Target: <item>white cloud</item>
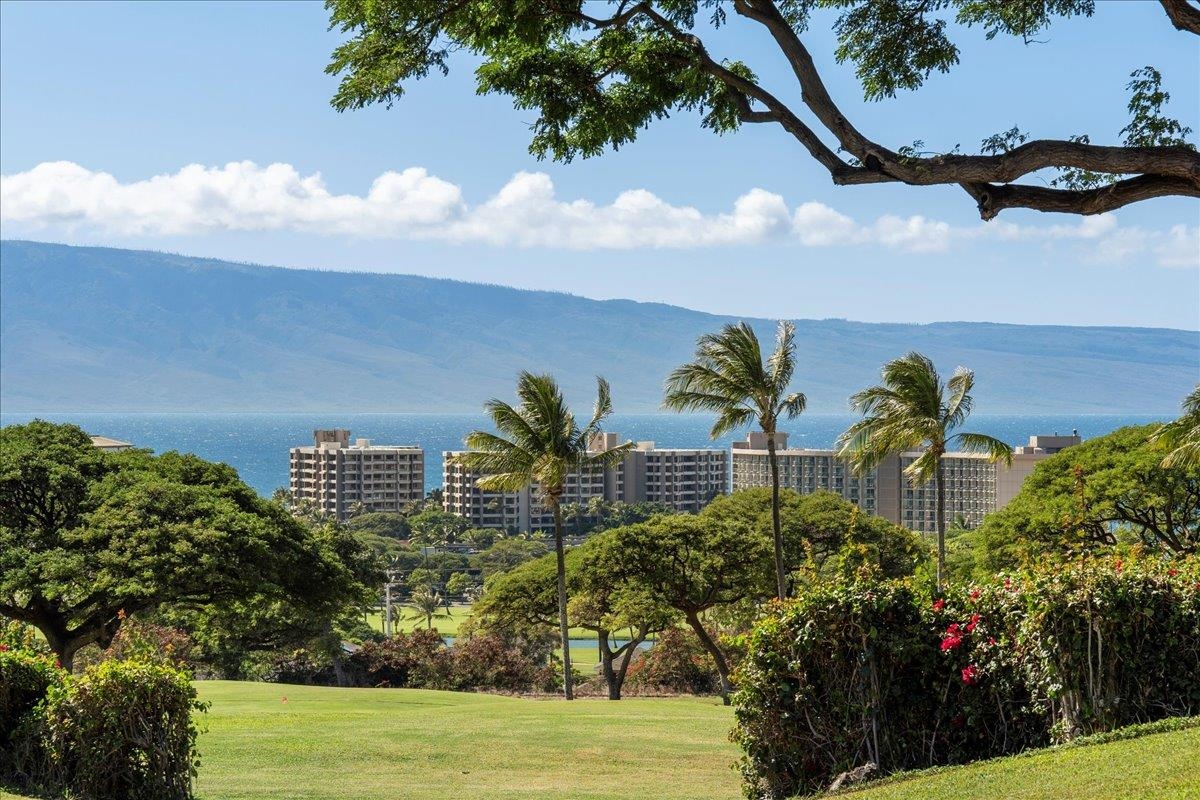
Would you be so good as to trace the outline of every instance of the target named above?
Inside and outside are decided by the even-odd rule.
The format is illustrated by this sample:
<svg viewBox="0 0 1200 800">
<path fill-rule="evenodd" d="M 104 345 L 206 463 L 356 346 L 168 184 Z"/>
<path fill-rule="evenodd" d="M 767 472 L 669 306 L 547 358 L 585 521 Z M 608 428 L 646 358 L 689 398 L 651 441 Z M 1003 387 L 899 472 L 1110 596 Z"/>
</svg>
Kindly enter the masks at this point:
<svg viewBox="0 0 1200 800">
<path fill-rule="evenodd" d="M 1172 268 L 1195 268 L 1200 266 L 1200 227 L 1189 227 L 1181 224 L 1174 226 L 1164 235 L 1154 249 L 1159 265 Z"/>
<path fill-rule="evenodd" d="M 1180 225 L 1166 232 L 1120 227 L 1112 214 L 1084 218 L 1072 224 L 1025 226 L 1001 220 L 962 228 L 921 216 L 884 215 L 864 223 L 820 202 L 804 202 L 791 210 L 782 196 L 755 187 L 736 199 L 729 211 L 708 213 L 691 206 L 673 205 L 644 189 L 625 190 L 606 206 L 586 199 L 560 200 L 550 177 L 543 173 L 518 172 L 486 202 L 468 205 L 460 187 L 416 167 L 380 174 L 364 195 L 331 193 L 320 174 L 302 175 L 293 165 L 232 162 L 222 167 L 186 166 L 177 172 L 124 183 L 109 173 L 92 171 L 73 162 L 45 162 L 27 171 L 0 177 L 0 220 L 26 230 L 61 228 L 140 237 L 196 235 L 219 231 L 292 231 L 335 236 L 424 239 L 505 246 L 577 249 L 685 248 L 795 242 L 805 247 L 873 246 L 913 253 L 938 253 L 972 240 L 1015 241 L 1075 241 L 1087 244 L 1092 261 L 1122 262 L 1140 253 L 1165 266 L 1193 268 L 1199 259 L 1198 229 Z"/>
</svg>

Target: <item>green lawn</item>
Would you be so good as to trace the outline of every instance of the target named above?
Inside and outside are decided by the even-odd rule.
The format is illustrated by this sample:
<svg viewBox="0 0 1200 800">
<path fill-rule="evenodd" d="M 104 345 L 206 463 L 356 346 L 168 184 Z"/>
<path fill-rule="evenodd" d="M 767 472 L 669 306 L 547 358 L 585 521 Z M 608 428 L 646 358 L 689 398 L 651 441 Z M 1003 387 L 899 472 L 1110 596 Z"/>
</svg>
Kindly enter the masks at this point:
<svg viewBox="0 0 1200 800">
<path fill-rule="evenodd" d="M 200 800 L 244 798 L 429 798 L 556 798 L 738 798 L 740 782 L 731 766 L 738 753 L 726 737 L 732 725 L 732 712 L 712 698 L 598 700 L 539 700 L 417 690 L 342 689 L 215 681 L 197 683 L 202 699 L 213 701 L 200 742 L 202 762 L 196 789 Z"/>
<path fill-rule="evenodd" d="M 739 798 L 739 781 L 731 766 L 739 754 L 727 737 L 733 715 L 714 698 L 631 698 L 615 703 L 595 698 L 568 702 L 416 690 L 344 689 L 214 681 L 197 683 L 201 698 L 213 702 L 200 741 L 202 764 L 196 786 L 199 800 L 282 798 L 293 800 L 503 798 L 729 798 Z M 1033 752 L 1027 755 L 891 778 L 870 788 L 841 795 L 849 800 L 972 800 L 995 797 L 1007 800 L 1184 800 L 1200 796 L 1200 726 L 1123 741 Z M 17 797 L 0 791 L 1 800 Z"/>
<path fill-rule="evenodd" d="M 1187 729 L 1102 744 L 1038 751 L 1029 754 L 939 770 L 906 778 L 898 776 L 878 786 L 840 795 L 847 800 L 963 800 L 994 797 L 1009 800 L 1097 800 L 1192 800 L 1200 797 L 1200 726 Z"/>
</svg>

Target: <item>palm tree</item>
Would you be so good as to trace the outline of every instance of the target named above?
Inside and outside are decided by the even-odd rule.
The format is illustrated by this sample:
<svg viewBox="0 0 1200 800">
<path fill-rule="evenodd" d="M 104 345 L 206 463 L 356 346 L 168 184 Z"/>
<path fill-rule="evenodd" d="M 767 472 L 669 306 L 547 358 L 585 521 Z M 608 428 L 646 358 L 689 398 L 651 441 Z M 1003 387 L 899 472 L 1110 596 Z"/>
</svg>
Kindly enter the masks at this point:
<svg viewBox="0 0 1200 800">
<path fill-rule="evenodd" d="M 425 617 L 427 624 L 427 629 L 432 629 L 432 619 L 445 604 L 443 596 L 432 586 L 421 586 L 414 590 L 411 595 L 408 604 L 416 613 L 417 617 Z M 452 616 L 447 607 L 447 617 Z"/>
<path fill-rule="evenodd" d="M 569 475 L 588 467 L 608 467 L 618 462 L 632 446 L 630 442 L 599 453 L 589 452 L 589 444 L 612 409 L 609 385 L 603 378 L 597 378 L 598 394 L 592 418 L 583 428 L 579 427 L 553 376 L 521 372 L 517 382 L 518 408 L 494 398 L 485 407 L 500 435 L 476 430 L 466 437 L 465 442 L 470 451 L 462 456 L 465 467 L 483 475 L 476 484 L 485 491 L 516 492 L 532 484 L 542 503 L 553 514 L 557 565 L 557 594 L 564 677 L 564 693 L 567 699 L 574 699 L 570 661 L 563 535 L 563 514 L 562 499 Z"/>
<path fill-rule="evenodd" d="M 1153 436 L 1153 440 L 1161 443 L 1171 449 L 1162 462 L 1163 468 L 1178 467 L 1200 467 L 1200 384 L 1197 384 L 1182 402 L 1183 413 L 1179 418 L 1162 426 Z"/>
<path fill-rule="evenodd" d="M 916 487 L 936 481 L 938 559 L 937 564 L 937 590 L 941 592 L 945 569 L 945 497 L 942 458 L 952 443 L 968 451 L 986 453 L 993 461 L 1003 459 L 1011 465 L 1012 447 L 996 438 L 978 433 L 952 432 L 963 424 L 972 410 L 974 372 L 959 366 L 944 385 L 931 359 L 911 351 L 905 356 L 887 363 L 882 370 L 882 384 L 858 392 L 851 397 L 852 407 L 864 416 L 839 437 L 840 455 L 850 461 L 855 473 L 862 475 L 875 468 L 885 457 L 908 450 L 923 449 L 923 454 L 904 470 L 910 485 Z"/>
<path fill-rule="evenodd" d="M 780 517 L 779 477 L 775 438 L 778 420 L 797 417 L 806 407 L 806 396 L 799 392 L 788 393 L 795 366 L 794 324 L 782 320 L 778 327 L 775 349 L 764 364 L 758 338 L 752 328 L 744 322 L 724 326 L 719 333 L 702 335 L 698 340 L 694 361 L 680 366 L 666 380 L 664 406 L 675 411 L 706 411 L 718 415 L 709 434 L 714 439 L 756 421 L 766 437 L 772 484 L 772 517 L 777 594 L 781 600 L 787 597 L 787 588 Z"/>
</svg>

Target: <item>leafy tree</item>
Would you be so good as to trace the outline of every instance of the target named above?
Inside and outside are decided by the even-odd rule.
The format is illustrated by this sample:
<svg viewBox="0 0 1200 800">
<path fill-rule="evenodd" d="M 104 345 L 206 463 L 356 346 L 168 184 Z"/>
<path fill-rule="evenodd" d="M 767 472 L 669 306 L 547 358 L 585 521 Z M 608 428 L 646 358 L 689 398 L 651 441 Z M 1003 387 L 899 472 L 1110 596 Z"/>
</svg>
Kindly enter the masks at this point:
<svg viewBox="0 0 1200 800">
<path fill-rule="evenodd" d="M 526 539 L 518 537 L 500 538 L 490 548 L 469 558 L 471 567 L 479 570 L 483 578 L 510 570 L 525 562 L 539 557 L 549 552 L 547 544 L 539 539 Z"/>
<path fill-rule="evenodd" d="M 790 490 L 782 490 L 780 497 L 780 512 L 786 569 L 791 573 L 807 571 L 818 579 L 870 566 L 882 577 L 897 578 L 913 574 L 920 565 L 929 559 L 929 547 L 919 535 L 880 517 L 868 514 L 836 494 L 822 491 L 802 495 Z M 771 537 L 771 490 L 754 487 L 717 498 L 701 512 L 700 517 L 731 523 L 744 522 L 765 538 Z"/>
<path fill-rule="evenodd" d="M 779 419 L 793 419 L 805 409 L 806 397 L 802 392 L 788 393 L 795 366 L 794 324 L 785 321 L 779 323 L 775 349 L 765 363 L 757 335 L 746 322 L 724 326 L 720 333 L 703 335 L 698 341 L 695 361 L 677 367 L 667 379 L 664 406 L 677 411 L 707 411 L 718 415 L 710 431 L 711 438 L 715 439 L 755 421 L 766 436 L 772 485 L 772 519 L 777 595 L 781 600 L 787 598 L 787 584 L 779 510 L 779 476 L 775 437 Z"/>
<path fill-rule="evenodd" d="M 680 514 L 658 517 L 647 522 L 613 530 L 614 545 L 622 555 L 622 574 L 646 587 L 652 599 L 678 611 L 697 636 L 713 660 L 720 677 L 723 696 L 727 704 L 731 689 L 729 658 L 701 619 L 704 614 L 715 607 L 736 604 L 749 598 L 761 597 L 771 581 L 771 545 L 768 539 L 759 535 L 746 523 Z"/>
<path fill-rule="evenodd" d="M 840 436 L 841 455 L 850 459 L 856 472 L 861 475 L 873 469 L 887 456 L 923 448 L 923 454 L 903 470 L 911 486 L 918 487 L 934 481 L 936 486 L 937 568 L 937 588 L 941 592 L 945 569 L 945 493 L 942 457 L 953 444 L 968 451 L 985 453 L 992 459 L 1011 463 L 1012 447 L 984 433 L 953 432 L 965 422 L 973 407 L 974 372 L 959 366 L 944 385 L 931 359 L 914 352 L 884 365 L 882 372 L 883 384 L 860 391 L 851 397 L 852 406 L 865 416 Z"/>
<path fill-rule="evenodd" d="M 931 151 L 921 142 L 888 146 L 864 133 L 829 91 L 804 38 L 809 26 L 826 23 L 812 12 L 825 8 L 841 12 L 832 22 L 838 64 L 852 64 L 867 100 L 875 101 L 920 88 L 932 72 L 950 72 L 959 62 L 959 48 L 951 36 L 982 26 L 988 39 L 1011 35 L 1028 43 L 1043 35 L 1058 18 L 1091 17 L 1096 0 L 1021 2 L 1008 0 L 668 0 L 598 4 L 521 0 L 498 5 L 490 0 L 328 0 L 331 26 L 349 37 L 335 49 L 326 71 L 342 79 L 331 103 L 340 111 L 400 100 L 409 82 L 447 71 L 451 53 L 466 51 L 483 62 L 476 69 L 478 92 L 509 95 L 517 107 L 535 112 L 531 153 L 563 161 L 596 155 L 632 142 L 650 123 L 679 111 L 698 111 L 701 125 L 721 135 L 748 123 L 778 126 L 826 170 L 836 185 L 892 183 L 960 186 L 973 200 L 986 221 L 1009 207 L 1092 215 L 1160 196 L 1200 196 L 1200 157 L 1188 139 L 1192 131 L 1162 113 L 1170 98 L 1152 66 L 1135 70 L 1128 86 L 1130 119 L 1120 145 L 1095 145 L 1083 133 L 1063 140 L 1032 138 L 1016 128 L 983 139 L 976 154 Z M 724 53 L 712 50 L 724 42 L 717 28 L 736 24 L 762 33 L 789 66 L 795 85 L 768 86 L 747 62 L 760 52 Z M 1184 0 L 1162 0 L 1161 7 L 1177 29 L 1200 36 L 1200 11 Z M 1059 173 L 1053 186 L 1040 185 L 1046 171 Z"/>
<path fill-rule="evenodd" d="M 627 443 L 603 452 L 590 452 L 591 439 L 600 432 L 602 422 L 612 411 L 609 387 L 604 378 L 598 378 L 598 395 L 591 420 L 581 429 L 552 376 L 522 372 L 518 379 L 517 392 L 520 403 L 516 408 L 498 399 L 489 400 L 486 409 L 500 435 L 483 431 L 474 431 L 465 438 L 469 452 L 462 456 L 466 467 L 483 475 L 478 482 L 480 488 L 490 491 L 519 491 L 532 484 L 545 507 L 551 511 L 554 521 L 560 637 L 563 650 L 564 696 L 573 699 L 567 614 L 567 595 L 564 560 L 562 496 L 570 473 L 590 467 L 607 467 L 621 460 L 632 445 Z"/>
<path fill-rule="evenodd" d="M 262 499 L 239 479 L 232 467 L 173 452 L 158 456 L 142 450 L 102 454 L 78 426 L 37 422 L 0 429 L 0 614 L 37 626 L 65 667 L 70 668 L 76 652 L 85 645 L 109 646 L 125 615 L 152 610 L 166 604 L 200 606 L 261 599 L 291 603 L 323 619 L 362 598 L 362 586 L 338 553 L 338 539 L 302 524 L 276 503 Z"/>
<path fill-rule="evenodd" d="M 675 616 L 670 609 L 650 596 L 643 585 L 631 581 L 622 573 L 625 556 L 612 532 L 599 534 L 568 552 L 565 561 L 569 594 L 568 615 L 571 626 L 592 631 L 597 635 L 602 671 L 610 699 L 618 701 L 633 654 L 650 634 L 663 630 L 672 624 Z M 537 631 L 556 624 L 556 560 L 548 555 L 524 564 L 490 582 L 475 611 L 484 625 L 503 628 L 535 640 Z M 614 641 L 623 631 L 625 642 L 617 647 Z"/>
<path fill-rule="evenodd" d="M 1183 414 L 1177 419 L 1157 430 L 1152 438 L 1170 450 L 1161 463 L 1165 467 L 1200 467 L 1200 384 L 1198 384 L 1183 401 Z"/>
<path fill-rule="evenodd" d="M 985 518 L 977 534 L 981 573 L 1015 567 L 1021 560 L 1044 553 L 1072 555 L 1113 547 L 1126 537 L 1153 551 L 1180 555 L 1196 552 L 1200 545 L 1200 466 L 1162 466 L 1162 451 L 1147 439 L 1156 428 L 1151 425 L 1124 428 L 1053 454 L 1038 465 L 1009 505 Z"/>
<path fill-rule="evenodd" d="M 347 529 L 355 533 L 361 533 L 401 540 L 406 540 L 410 537 L 412 529 L 408 518 L 402 514 L 390 512 L 368 512 L 351 517 L 346 523 Z"/>
<path fill-rule="evenodd" d="M 446 592 L 448 598 L 455 597 L 464 597 L 470 600 L 478 585 L 478 581 L 467 573 L 459 572 L 454 572 L 449 578 L 446 583 Z"/>
</svg>

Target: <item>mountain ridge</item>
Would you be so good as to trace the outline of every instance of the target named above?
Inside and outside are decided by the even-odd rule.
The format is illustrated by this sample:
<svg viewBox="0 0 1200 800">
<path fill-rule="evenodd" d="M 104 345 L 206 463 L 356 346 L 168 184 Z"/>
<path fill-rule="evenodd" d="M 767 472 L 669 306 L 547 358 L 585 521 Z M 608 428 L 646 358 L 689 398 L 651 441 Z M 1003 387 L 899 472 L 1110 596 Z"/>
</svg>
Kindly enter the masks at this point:
<svg viewBox="0 0 1200 800">
<path fill-rule="evenodd" d="M 294 269 L 158 252 L 6 240 L 0 242 L 0 405 L 10 411 L 315 411 L 477 411 L 489 396 L 509 397 L 519 369 L 554 372 L 575 403 L 590 404 L 597 372 L 610 378 L 618 411 L 656 411 L 665 374 L 691 355 L 696 335 L 738 318 L 654 302 L 591 299 L 573 294 L 401 274 Z M 1018 325 L 994 322 L 870 323 L 828 318 L 796 320 L 799 357 L 796 382 L 816 412 L 845 411 L 849 393 L 877 380 L 880 364 L 912 349 L 927 353 L 947 373 L 960 362 L 976 370 L 979 413 L 1110 413 L 1174 411 L 1200 372 L 1200 333 L 1185 330 L 1123 326 Z M 773 321 L 744 316 L 765 337 L 772 336 Z"/>
</svg>

